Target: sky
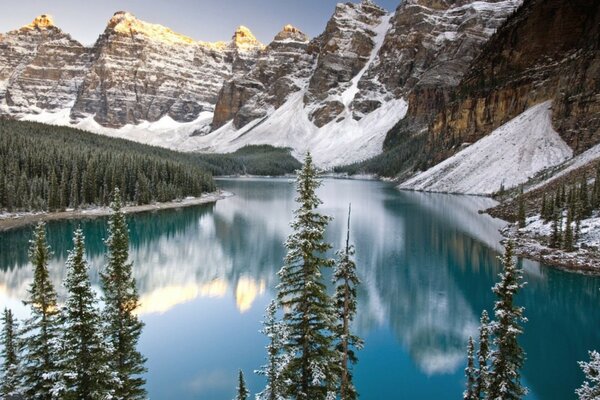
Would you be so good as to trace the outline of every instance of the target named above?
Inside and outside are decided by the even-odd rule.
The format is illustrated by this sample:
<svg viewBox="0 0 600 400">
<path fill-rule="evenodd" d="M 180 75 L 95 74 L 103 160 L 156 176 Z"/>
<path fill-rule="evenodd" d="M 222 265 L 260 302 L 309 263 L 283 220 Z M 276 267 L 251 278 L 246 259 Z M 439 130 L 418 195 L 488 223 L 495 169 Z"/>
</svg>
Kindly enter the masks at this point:
<svg viewBox="0 0 600 400">
<path fill-rule="evenodd" d="M 116 11 L 129 11 L 146 22 L 158 23 L 197 40 L 210 41 L 229 40 L 238 25 L 246 25 L 262 43 L 269 43 L 285 24 L 292 24 L 312 37 L 322 33 L 339 0 L 159 0 L 94 0 L 90 1 L 74 0 L 20 0 L 14 1 L 0 13 L 0 32 L 6 32 L 30 23 L 38 14 L 50 14 L 54 19 L 55 24 L 74 38 L 86 45 L 93 44 L 99 35 L 104 31 L 107 22 Z M 401 0 L 375 0 L 375 3 L 390 11 L 395 10 Z"/>
</svg>

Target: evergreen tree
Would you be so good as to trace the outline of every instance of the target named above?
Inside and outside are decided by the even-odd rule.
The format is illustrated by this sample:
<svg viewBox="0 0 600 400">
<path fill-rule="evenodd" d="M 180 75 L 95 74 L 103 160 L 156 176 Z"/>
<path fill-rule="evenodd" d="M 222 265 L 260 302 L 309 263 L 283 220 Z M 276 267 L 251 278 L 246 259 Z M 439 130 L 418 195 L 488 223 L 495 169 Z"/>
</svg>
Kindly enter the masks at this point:
<svg viewBox="0 0 600 400">
<path fill-rule="evenodd" d="M 567 217 L 564 236 L 563 243 L 563 247 L 565 251 L 570 252 L 574 250 L 574 241 L 572 225 L 574 210 L 571 203 L 567 213 Z"/>
<path fill-rule="evenodd" d="M 541 218 L 545 221 L 547 221 L 547 202 L 546 193 L 544 192 L 542 196 L 540 214 Z"/>
<path fill-rule="evenodd" d="M 146 392 L 144 388 L 145 381 L 142 375 L 146 370 L 144 365 L 146 360 L 136 348 L 144 325 L 134 312 L 139 306 L 139 298 L 136 287 L 136 283 L 132 273 L 132 263 L 128 262 L 129 238 L 125 215 L 122 210 L 120 192 L 117 187 L 111 205 L 112 211 L 109 221 L 109 231 L 108 238 L 105 243 L 108 249 L 108 262 L 104 270 L 101 274 L 105 306 L 102 319 L 106 322 L 105 335 L 112 351 L 109 355 L 109 363 L 111 370 L 117 374 L 118 382 L 114 387 L 114 399 L 125 399 L 132 400 L 146 398 Z"/>
<path fill-rule="evenodd" d="M 21 396 L 20 387 L 20 375 L 19 362 L 18 328 L 11 310 L 5 308 L 2 319 L 3 323 L 2 333 L 0 336 L 0 345 L 2 349 L 0 355 L 3 361 L 2 366 L 2 373 L 0 376 L 0 398 L 7 399 L 16 398 Z"/>
<path fill-rule="evenodd" d="M 588 192 L 587 177 L 584 175 L 581 181 L 579 190 L 579 194 L 581 207 L 582 219 L 585 219 L 591 215 L 591 210 Z"/>
<path fill-rule="evenodd" d="M 480 321 L 479 340 L 479 348 L 477 353 L 478 365 L 476 380 L 475 395 L 475 399 L 485 399 L 486 397 L 489 380 L 490 379 L 489 372 L 490 342 L 489 344 L 490 334 L 490 322 L 488 314 L 485 309 L 482 313 Z"/>
<path fill-rule="evenodd" d="M 51 252 L 46 239 L 45 224 L 41 221 L 35 229 L 29 252 L 29 256 L 34 268 L 34 277 L 29 292 L 28 300 L 24 303 L 30 307 L 30 318 L 24 322 L 22 335 L 24 339 L 24 360 L 23 371 L 24 391 L 26 398 L 48 400 L 52 398 L 52 388 L 59 377 L 57 352 L 59 341 L 58 312 L 57 296 L 49 275 L 48 266 Z"/>
<path fill-rule="evenodd" d="M 474 362 L 474 342 L 472 337 L 469 337 L 467 349 L 467 367 L 465 368 L 466 384 L 466 389 L 463 394 L 463 400 L 478 400 L 478 397 L 476 397 L 476 374 L 477 374 Z"/>
<path fill-rule="evenodd" d="M 492 353 L 492 371 L 489 384 L 488 395 L 490 399 L 514 400 L 520 399 L 527 393 L 527 389 L 520 384 L 520 373 L 524 360 L 524 353 L 518 342 L 518 337 L 523 331 L 520 323 L 527 321 L 523 314 L 525 308 L 514 306 L 514 297 L 523 286 L 522 279 L 522 272 L 517 266 L 513 258 L 514 246 L 513 241 L 508 241 L 505 247 L 505 253 L 501 259 L 504 269 L 500 275 L 500 281 L 492 288 L 497 297 L 495 305 L 495 320 L 492 324 L 492 331 L 494 335 L 494 341 L 495 349 Z"/>
<path fill-rule="evenodd" d="M 525 228 L 526 224 L 526 216 L 524 200 L 523 188 L 521 185 L 520 192 L 518 199 L 518 227 L 521 228 Z"/>
<path fill-rule="evenodd" d="M 286 330 L 284 325 L 276 319 L 277 304 L 274 299 L 267 308 L 265 318 L 261 332 L 269 339 L 269 343 L 266 348 L 267 350 L 267 364 L 261 367 L 256 373 L 267 377 L 267 384 L 264 390 L 256 396 L 257 400 L 285 400 L 285 384 L 283 374 L 288 362 L 288 356 L 283 349 L 288 339 Z"/>
<path fill-rule="evenodd" d="M 238 380 L 237 394 L 235 400 L 247 400 L 249 395 L 249 392 L 246 386 L 243 373 L 240 369 L 239 373 Z"/>
<path fill-rule="evenodd" d="M 553 212 L 552 221 L 552 234 L 550 240 L 550 247 L 555 248 L 561 248 L 562 224 L 562 211 L 558 208 L 555 207 Z"/>
<path fill-rule="evenodd" d="M 103 339 L 101 325 L 100 313 L 97 306 L 97 300 L 90 283 L 88 275 L 88 266 L 85 256 L 84 235 L 80 228 L 74 232 L 74 248 L 69 253 L 67 261 L 67 276 L 64 282 L 68 297 L 62 313 L 63 340 L 60 357 L 62 376 L 62 381 L 54 389 L 64 400 L 103 400 L 111 397 L 111 389 L 115 381 L 111 368 L 107 362 L 107 353 Z"/>
<path fill-rule="evenodd" d="M 590 360 L 589 362 L 578 362 L 585 375 L 586 379 L 581 387 L 576 390 L 579 400 L 595 400 L 600 399 L 600 354 L 595 351 L 589 352 Z"/>
<path fill-rule="evenodd" d="M 356 302 L 357 292 L 356 288 L 360 281 L 356 273 L 356 265 L 352 258 L 354 254 L 354 246 L 350 245 L 350 219 L 351 209 L 349 206 L 347 232 L 345 249 L 338 252 L 338 259 L 335 268 L 333 281 L 336 285 L 336 292 L 334 300 L 338 320 L 334 330 L 336 338 L 338 342 L 338 350 L 341 354 L 340 373 L 340 387 L 339 391 L 341 400 L 355 400 L 358 396 L 352 381 L 351 364 L 357 363 L 357 358 L 353 349 L 358 349 L 362 348 L 363 343 L 361 339 L 350 331 L 350 325 L 354 318 L 357 306 Z"/>
<path fill-rule="evenodd" d="M 330 218 L 317 212 L 316 208 L 322 203 L 315 193 L 321 182 L 309 152 L 297 178 L 297 201 L 299 205 L 292 223 L 293 232 L 286 242 L 287 252 L 284 265 L 278 273 L 281 281 L 278 287 L 278 299 L 281 306 L 285 311 L 283 318 L 290 335 L 285 350 L 291 357 L 285 372 L 287 386 L 286 395 L 296 399 L 309 400 L 318 400 L 335 398 L 337 381 L 337 353 L 334 348 L 332 331 L 334 311 L 331 298 L 327 294 L 322 275 L 322 269 L 333 266 L 333 261 L 322 256 L 331 246 L 324 241 L 325 230 Z"/>
</svg>

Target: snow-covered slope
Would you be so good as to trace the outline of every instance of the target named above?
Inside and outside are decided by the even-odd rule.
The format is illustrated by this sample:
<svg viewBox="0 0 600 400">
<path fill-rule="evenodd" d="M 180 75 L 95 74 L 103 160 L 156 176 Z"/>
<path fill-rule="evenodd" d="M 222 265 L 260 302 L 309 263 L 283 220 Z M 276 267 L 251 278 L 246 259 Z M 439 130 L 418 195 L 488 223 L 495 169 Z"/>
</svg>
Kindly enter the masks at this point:
<svg viewBox="0 0 600 400">
<path fill-rule="evenodd" d="M 547 101 L 530 108 L 520 115 L 494 131 L 487 136 L 441 163 L 401 184 L 400 189 L 406 189 L 428 191 L 488 195 L 498 191 L 503 186 L 508 189 L 524 183 L 539 171 L 559 164 L 571 158 L 574 153 L 551 126 L 551 102 Z"/>
</svg>

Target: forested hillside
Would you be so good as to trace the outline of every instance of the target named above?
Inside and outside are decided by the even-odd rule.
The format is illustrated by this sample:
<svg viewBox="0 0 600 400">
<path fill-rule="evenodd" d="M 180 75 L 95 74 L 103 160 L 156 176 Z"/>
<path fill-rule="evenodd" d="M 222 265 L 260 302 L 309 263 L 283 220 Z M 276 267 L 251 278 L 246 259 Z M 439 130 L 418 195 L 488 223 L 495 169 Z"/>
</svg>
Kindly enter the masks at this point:
<svg viewBox="0 0 600 400">
<path fill-rule="evenodd" d="M 123 140 L 104 137 L 72 129 L 18 121 L 0 120 L 0 208 L 8 210 L 58 210 L 70 207 L 75 208 L 85 205 L 108 205 L 113 188 L 119 187 L 126 201 L 146 204 L 155 201 L 167 201 L 188 196 L 196 196 L 216 189 L 211 174 L 200 167 L 189 158 L 175 153 Z"/>
</svg>

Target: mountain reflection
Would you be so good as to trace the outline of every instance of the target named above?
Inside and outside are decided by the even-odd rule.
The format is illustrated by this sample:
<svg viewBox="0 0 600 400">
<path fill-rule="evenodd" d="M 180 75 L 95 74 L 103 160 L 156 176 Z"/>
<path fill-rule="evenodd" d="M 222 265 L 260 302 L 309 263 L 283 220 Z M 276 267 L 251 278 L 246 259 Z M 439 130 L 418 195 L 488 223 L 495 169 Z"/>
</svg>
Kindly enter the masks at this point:
<svg viewBox="0 0 600 400">
<path fill-rule="evenodd" d="M 498 260 L 500 222 L 477 212 L 491 205 L 489 198 L 401 192 L 381 182 L 328 180 L 319 193 L 323 201 L 322 211 L 334 217 L 328 229 L 328 240 L 338 249 L 344 244 L 348 203 L 352 202 L 352 240 L 357 246 L 357 263 L 361 280 L 356 328 L 361 336 L 367 337 L 373 332 L 388 330 L 424 376 L 456 375 L 456 387 L 450 388 L 460 394 L 466 342 L 469 336 L 477 334 L 479 315 L 484 308 L 491 312 L 494 299 L 490 289 L 501 269 Z M 239 316 L 250 312 L 262 314 L 257 308 L 273 297 L 285 251 L 283 244 L 290 231 L 289 224 L 294 206 L 294 186 L 286 180 L 249 179 L 245 180 L 221 180 L 219 185 L 237 195 L 212 205 L 129 216 L 130 250 L 142 304 L 139 313 L 143 316 L 162 316 L 185 304 L 194 304 L 197 299 L 233 299 Z M 587 349 L 600 347 L 600 335 L 594 327 L 600 317 L 597 307 L 599 288 L 597 280 L 541 268 L 537 263 L 523 262 L 526 278 L 529 284 L 518 300 L 527 308 L 526 314 L 529 320 L 522 340 L 529 357 L 523 374 L 538 398 L 549 398 L 558 393 L 568 397 L 574 383 L 580 379 L 574 361 L 585 358 Z M 33 274 L 27 263 L 27 243 L 31 234 L 31 227 L 0 234 L 0 302 L 16 309 L 22 318 L 26 311 L 19 303 L 26 295 Z M 70 248 L 72 231 L 81 223 L 87 238 L 88 255 L 92 265 L 91 278 L 95 287 L 99 288 L 98 269 L 105 262 L 102 238 L 106 236 L 106 219 L 48 223 L 48 237 L 55 254 L 51 266 L 51 275 L 62 299 L 65 292 L 60 284 L 65 274 L 66 251 Z M 557 336 L 548 335 L 549 323 L 564 346 L 557 349 L 553 342 Z M 571 362 L 573 373 L 565 379 L 564 362 Z M 543 383 L 551 376 L 564 377 L 547 383 Z M 554 345 L 552 355 L 546 350 Z M 201 321 L 209 327 L 212 321 Z"/>
</svg>

